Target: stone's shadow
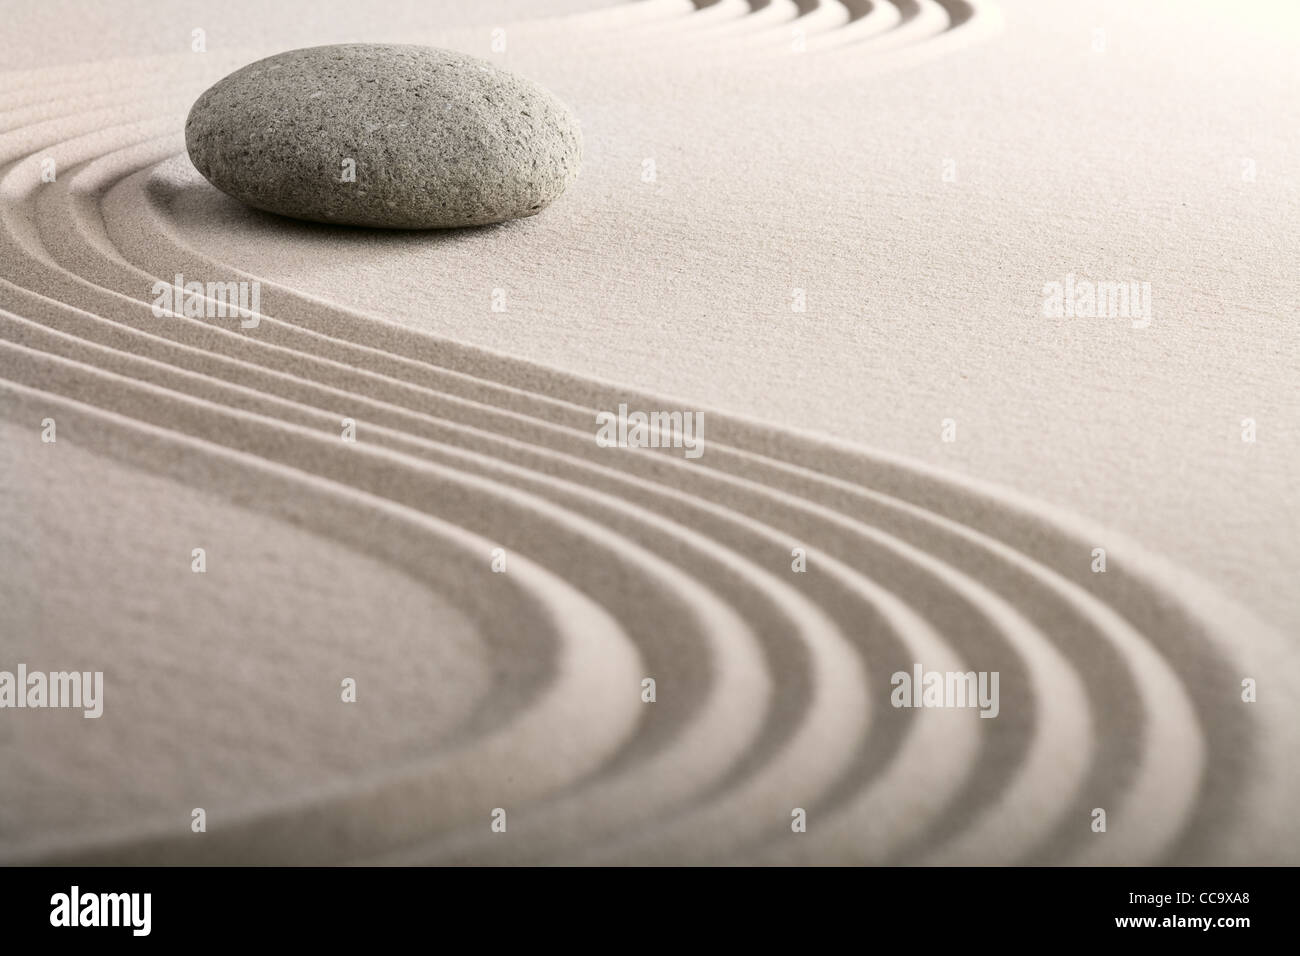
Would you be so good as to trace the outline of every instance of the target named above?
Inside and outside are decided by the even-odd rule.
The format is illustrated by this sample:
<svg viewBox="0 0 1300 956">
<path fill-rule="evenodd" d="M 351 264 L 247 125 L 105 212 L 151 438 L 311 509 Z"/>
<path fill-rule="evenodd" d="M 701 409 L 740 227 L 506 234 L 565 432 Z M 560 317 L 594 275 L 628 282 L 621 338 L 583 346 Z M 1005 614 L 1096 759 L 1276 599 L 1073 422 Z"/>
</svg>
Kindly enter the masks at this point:
<svg viewBox="0 0 1300 956">
<path fill-rule="evenodd" d="M 323 223 L 297 219 L 249 206 L 219 190 L 205 180 L 200 179 L 177 185 L 171 197 L 169 216 L 183 234 L 193 235 L 217 226 L 223 230 L 244 233 L 253 244 L 262 240 L 289 241 L 304 248 L 327 247 L 331 254 L 345 253 L 350 249 L 383 247 L 396 249 L 429 247 L 436 244 L 501 239 L 512 230 L 521 228 L 527 220 L 515 220 L 478 226 L 423 229 L 383 228 Z"/>
</svg>

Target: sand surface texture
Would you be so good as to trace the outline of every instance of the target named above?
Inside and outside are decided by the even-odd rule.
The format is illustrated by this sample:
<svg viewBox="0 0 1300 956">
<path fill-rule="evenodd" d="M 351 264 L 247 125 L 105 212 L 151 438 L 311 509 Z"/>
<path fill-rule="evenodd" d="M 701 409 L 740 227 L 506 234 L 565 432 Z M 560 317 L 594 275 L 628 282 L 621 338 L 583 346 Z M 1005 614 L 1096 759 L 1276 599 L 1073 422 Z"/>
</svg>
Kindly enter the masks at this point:
<svg viewBox="0 0 1300 956">
<path fill-rule="evenodd" d="M 1299 15 L 1289 1 L 1234 7 L 1209 0 L 841 0 L 350 4 L 44 3 L 6 22 L 0 92 L 0 668 L 104 671 L 104 711 L 0 710 L 0 862 L 327 863 L 1300 863 L 1300 271 Z M 201 91 L 242 64 L 293 47 L 340 42 L 423 42 L 481 56 L 542 83 L 575 110 L 586 142 L 582 175 L 541 216 L 478 230 L 388 233 L 296 222 L 246 208 L 205 182 L 184 154 L 184 116 Z M 629 408 L 704 412 L 703 453 L 597 446 L 596 413 Z M 924 669 L 1000 673 L 1000 713 L 891 706 L 891 674 Z M 257 320 L 154 314 L 154 283 L 258 281 Z M 1150 284 L 1147 316 L 1045 316 L 1044 285 L 1068 279 Z"/>
</svg>

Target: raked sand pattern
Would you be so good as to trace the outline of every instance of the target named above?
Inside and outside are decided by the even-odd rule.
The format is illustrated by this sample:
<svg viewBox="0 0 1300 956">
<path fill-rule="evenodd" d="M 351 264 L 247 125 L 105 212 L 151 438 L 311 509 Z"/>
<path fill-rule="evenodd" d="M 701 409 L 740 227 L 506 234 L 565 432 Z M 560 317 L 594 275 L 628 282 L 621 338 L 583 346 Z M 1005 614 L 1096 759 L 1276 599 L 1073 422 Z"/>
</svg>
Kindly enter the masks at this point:
<svg viewBox="0 0 1300 956">
<path fill-rule="evenodd" d="M 725 302 L 741 266 L 695 257 L 670 290 L 638 285 L 637 247 L 615 241 L 640 215 L 620 190 L 648 190 L 691 145 L 616 169 L 614 136 L 587 119 L 588 160 L 572 191 L 536 219 L 479 232 L 382 234 L 296 223 L 244 209 L 206 184 L 184 155 L 183 120 L 195 97 L 221 75 L 280 48 L 352 39 L 427 42 L 489 57 L 494 27 L 527 66 L 575 61 L 540 77 L 579 108 L 603 88 L 628 125 L 670 123 L 674 90 L 716 96 L 741 130 L 793 123 L 790 170 L 800 170 L 799 137 L 844 134 L 763 105 L 771 91 L 892 82 L 999 43 L 1028 4 L 927 0 L 645 2 L 616 5 L 539 4 L 498 23 L 360 37 L 296 35 L 255 47 L 190 49 L 168 54 L 7 70 L 0 97 L 0 664 L 105 672 L 105 716 L 35 710 L 0 713 L 0 861 L 45 863 L 1257 863 L 1300 862 L 1300 657 L 1294 617 L 1260 609 L 1154 546 L 1078 508 L 1066 486 L 1036 494 L 837 435 L 814 418 L 797 427 L 752 415 L 727 384 L 668 396 L 593 364 L 584 375 L 527 340 L 489 342 L 457 331 L 471 300 L 479 323 L 529 322 L 578 354 L 588 345 L 570 326 L 652 325 L 712 284 Z M 893 707 L 890 676 L 919 662 L 928 670 L 999 672 L 999 713 Z M 619 408 L 703 411 L 703 450 L 599 447 L 595 416 Z M 154 283 L 191 280 L 259 283 L 254 319 L 156 314 Z M 741 229 L 724 215 L 739 186 L 702 178 L 663 197 L 660 233 Z M 488 258 L 502 260 L 509 307 L 495 314 Z M 670 342 L 632 349 L 622 362 L 670 363 Z M 753 233 L 754 263 L 782 254 L 783 235 Z M 1279 537 L 1296 529 L 1295 497 L 1272 502 Z M 721 309 L 713 315 L 723 342 L 748 317 Z M 600 286 L 581 315 L 571 295 L 582 280 Z M 747 375 L 721 358 L 713 373 L 721 383 Z M 556 252 L 558 228 L 590 235 Z M 357 702 L 340 701 L 343 679 L 356 680 Z M 1242 701 L 1244 679 L 1259 681 L 1259 700 Z M 204 549 L 206 571 L 192 573 L 192 548 Z M 204 808 L 206 832 L 192 832 L 192 810 Z M 772 284 L 787 312 L 790 280 Z M 1279 589 L 1296 567 L 1273 566 Z"/>
</svg>

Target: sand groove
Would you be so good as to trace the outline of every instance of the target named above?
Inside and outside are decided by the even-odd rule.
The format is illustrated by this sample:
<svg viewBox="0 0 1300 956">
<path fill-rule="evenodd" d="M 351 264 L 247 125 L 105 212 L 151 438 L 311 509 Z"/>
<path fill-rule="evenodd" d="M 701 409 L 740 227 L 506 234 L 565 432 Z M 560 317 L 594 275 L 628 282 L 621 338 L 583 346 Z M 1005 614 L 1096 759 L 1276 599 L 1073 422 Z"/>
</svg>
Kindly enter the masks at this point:
<svg viewBox="0 0 1300 956">
<path fill-rule="evenodd" d="M 541 661 L 510 678 L 456 745 L 414 766 L 376 766 L 367 777 L 328 791 L 294 792 L 216 823 L 200 845 L 162 820 L 115 832 L 0 835 L 0 858 L 43 861 L 248 862 L 1186 862 L 1265 849 L 1250 810 L 1275 798 L 1241 768 L 1295 747 L 1297 725 L 1288 711 L 1253 723 L 1216 705 L 1238 671 L 1230 650 L 1234 629 L 1269 630 L 1187 574 L 1064 511 L 881 454 L 708 409 L 707 453 L 695 462 L 672 450 L 605 450 L 594 443 L 594 413 L 615 407 L 678 408 L 684 404 L 422 334 L 232 268 L 187 245 L 172 213 L 186 190 L 205 187 L 183 155 L 176 128 L 189 92 L 143 101 L 132 90 L 91 91 L 89 78 L 6 92 L 0 126 L 0 409 L 16 425 L 56 415 L 62 442 L 226 496 L 256 485 L 256 507 L 399 567 L 419 553 L 440 592 L 454 593 L 499 654 Z M 787 45 L 796 25 L 812 50 L 858 56 L 941 49 L 938 39 L 997 22 L 989 7 L 956 0 L 700 4 L 697 11 L 658 1 L 533 26 L 631 31 L 649 56 L 658 44 L 717 44 L 748 60 Z M 890 675 L 916 662 L 931 670 L 998 670 L 1002 713 L 988 721 L 971 711 L 906 711 L 889 706 Z M 261 282 L 260 324 L 153 314 L 151 286 L 176 274 Z M 1122 574 L 1092 576 L 1088 554 L 1103 539 Z M 1098 843 L 1087 829 L 1090 808 L 1107 806 L 1114 838 Z M 492 806 L 510 806 L 511 840 L 499 840 L 484 824 Z M 815 825 L 797 838 L 789 830 L 791 808 L 804 807 Z M 59 180 L 45 184 L 32 172 L 43 156 L 58 160 Z M 487 555 L 499 545 L 512 557 L 508 574 L 493 575 Z M 791 548 L 808 548 L 809 574 L 791 574 Z M 659 702 L 640 703 L 641 677 L 657 678 Z M 355 447 L 338 440 L 342 417 L 359 423 Z"/>
</svg>

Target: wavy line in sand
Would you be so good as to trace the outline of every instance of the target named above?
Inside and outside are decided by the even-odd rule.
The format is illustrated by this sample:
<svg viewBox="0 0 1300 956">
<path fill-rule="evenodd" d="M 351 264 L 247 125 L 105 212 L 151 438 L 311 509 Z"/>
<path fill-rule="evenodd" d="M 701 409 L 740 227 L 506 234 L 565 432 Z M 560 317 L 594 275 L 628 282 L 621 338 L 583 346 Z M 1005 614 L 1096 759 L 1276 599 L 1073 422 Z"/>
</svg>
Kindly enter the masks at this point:
<svg viewBox="0 0 1300 956">
<path fill-rule="evenodd" d="M 340 394 L 373 409 L 376 468 L 368 485 L 328 460 L 295 450 L 289 468 L 326 471 L 356 494 L 371 495 L 437 461 L 477 492 L 492 481 L 528 491 L 531 515 L 602 516 L 567 556 L 602 544 L 658 548 L 663 568 L 690 567 L 715 591 L 715 613 L 731 615 L 751 648 L 708 674 L 715 681 L 750 667 L 749 693 L 725 694 L 709 682 L 696 685 L 698 708 L 751 705 L 694 736 L 681 721 L 638 727 L 634 743 L 524 810 L 519 855 L 537 859 L 809 858 L 813 860 L 1060 858 L 1083 843 L 1062 818 L 1101 789 L 1129 800 L 1151 839 L 1111 851 L 1120 860 L 1188 856 L 1213 843 L 1189 824 L 1221 819 L 1260 793 L 1231 799 L 1209 779 L 1199 791 L 1201 739 L 1187 733 L 1201 723 L 1206 767 L 1230 775 L 1240 765 L 1227 748 L 1247 737 L 1242 724 L 1212 725 L 1213 698 L 1197 690 L 1196 678 L 1226 669 L 1214 650 L 1246 618 L 1217 600 L 1189 600 L 1181 575 L 1137 571 L 1107 594 L 1077 570 L 1089 539 L 1062 515 L 914 466 L 710 412 L 713 435 L 705 467 L 633 452 L 613 462 L 590 442 L 591 412 L 628 392 L 420 335 L 270 285 L 260 336 L 163 319 L 147 334 L 141 275 L 220 268 L 179 244 L 166 219 L 176 171 L 131 172 L 134 163 L 157 162 L 155 145 L 93 159 L 100 140 L 74 142 L 64 162 L 91 162 L 35 199 L 11 166 L 5 180 L 6 309 L 6 376 L 77 398 L 108 389 L 131 418 L 161 420 L 176 440 L 154 431 L 149 439 L 231 443 L 229 423 L 253 415 L 277 439 L 333 424 Z M 997 739 L 883 708 L 882 675 L 917 650 L 966 665 L 999 647 L 1020 683 L 1026 740 Z M 285 838 L 265 844 L 266 859 L 292 852 L 306 836 L 406 805 L 413 791 L 381 780 L 363 802 L 314 798 L 261 812 L 217 842 L 235 858 L 252 851 L 248 836 L 269 821 L 297 820 Z M 502 854 L 446 816 L 393 833 L 372 826 L 331 853 L 372 855 L 395 841 L 404 859 L 490 859 Z M 830 827 L 807 843 L 780 846 L 791 795 L 778 791 L 783 771 L 812 765 L 809 803 Z M 799 595 L 782 586 L 785 610 L 763 593 L 783 567 L 791 541 L 810 542 L 829 571 Z M 109 858 L 158 859 L 185 848 L 137 836 L 115 842 Z M 517 548 L 572 583 L 593 568 L 570 565 L 536 541 Z M 1061 795 L 1050 757 L 1081 742 L 1092 754 L 1070 754 L 1078 793 Z M 700 627 L 676 649 L 694 661 L 717 633 Z M 835 706 L 858 699 L 861 722 L 833 720 Z M 938 784 L 939 799 L 912 812 L 918 786 Z M 690 756 L 704 769 L 688 786 L 675 784 Z M 1138 750 L 1114 745 L 1125 726 L 1144 738 Z M 581 483 L 606 490 L 595 506 L 571 490 Z M 602 594 L 608 608 L 623 603 L 628 579 Z M 1196 802 L 1180 815 L 1158 801 L 1180 795 Z M 655 846 L 617 837 L 642 824 Z M 650 602 L 670 602 L 690 587 L 680 581 Z M 657 515 L 670 517 L 654 541 L 641 541 Z M 1081 689 L 1053 712 L 1053 696 L 1072 684 Z M 1265 747 L 1292 739 L 1270 726 Z M 1024 813 L 1047 816 L 1036 828 L 1023 826 Z M 643 655 L 664 635 L 645 631 Z M 865 635 L 851 630 L 863 620 L 877 623 Z M 275 458 L 261 445 L 241 453 Z M 699 557 L 679 559 L 685 540 Z M 113 431 L 138 427 L 114 418 Z M 467 510 L 481 523 L 482 502 Z"/>
<path fill-rule="evenodd" d="M 513 43 L 572 50 L 586 58 L 617 61 L 631 55 L 643 58 L 694 53 L 709 56 L 705 69 L 769 69 L 774 61 L 796 62 L 806 54 L 853 53 L 844 63 L 870 72 L 908 65 L 996 35 L 1003 22 L 998 7 L 987 0 L 773 0 L 768 3 L 747 3 L 742 0 L 726 0 L 693 8 L 669 1 L 651 0 L 556 18 L 514 21 L 508 28 Z M 690 57 L 679 60 L 679 70 L 690 67 Z"/>
</svg>

